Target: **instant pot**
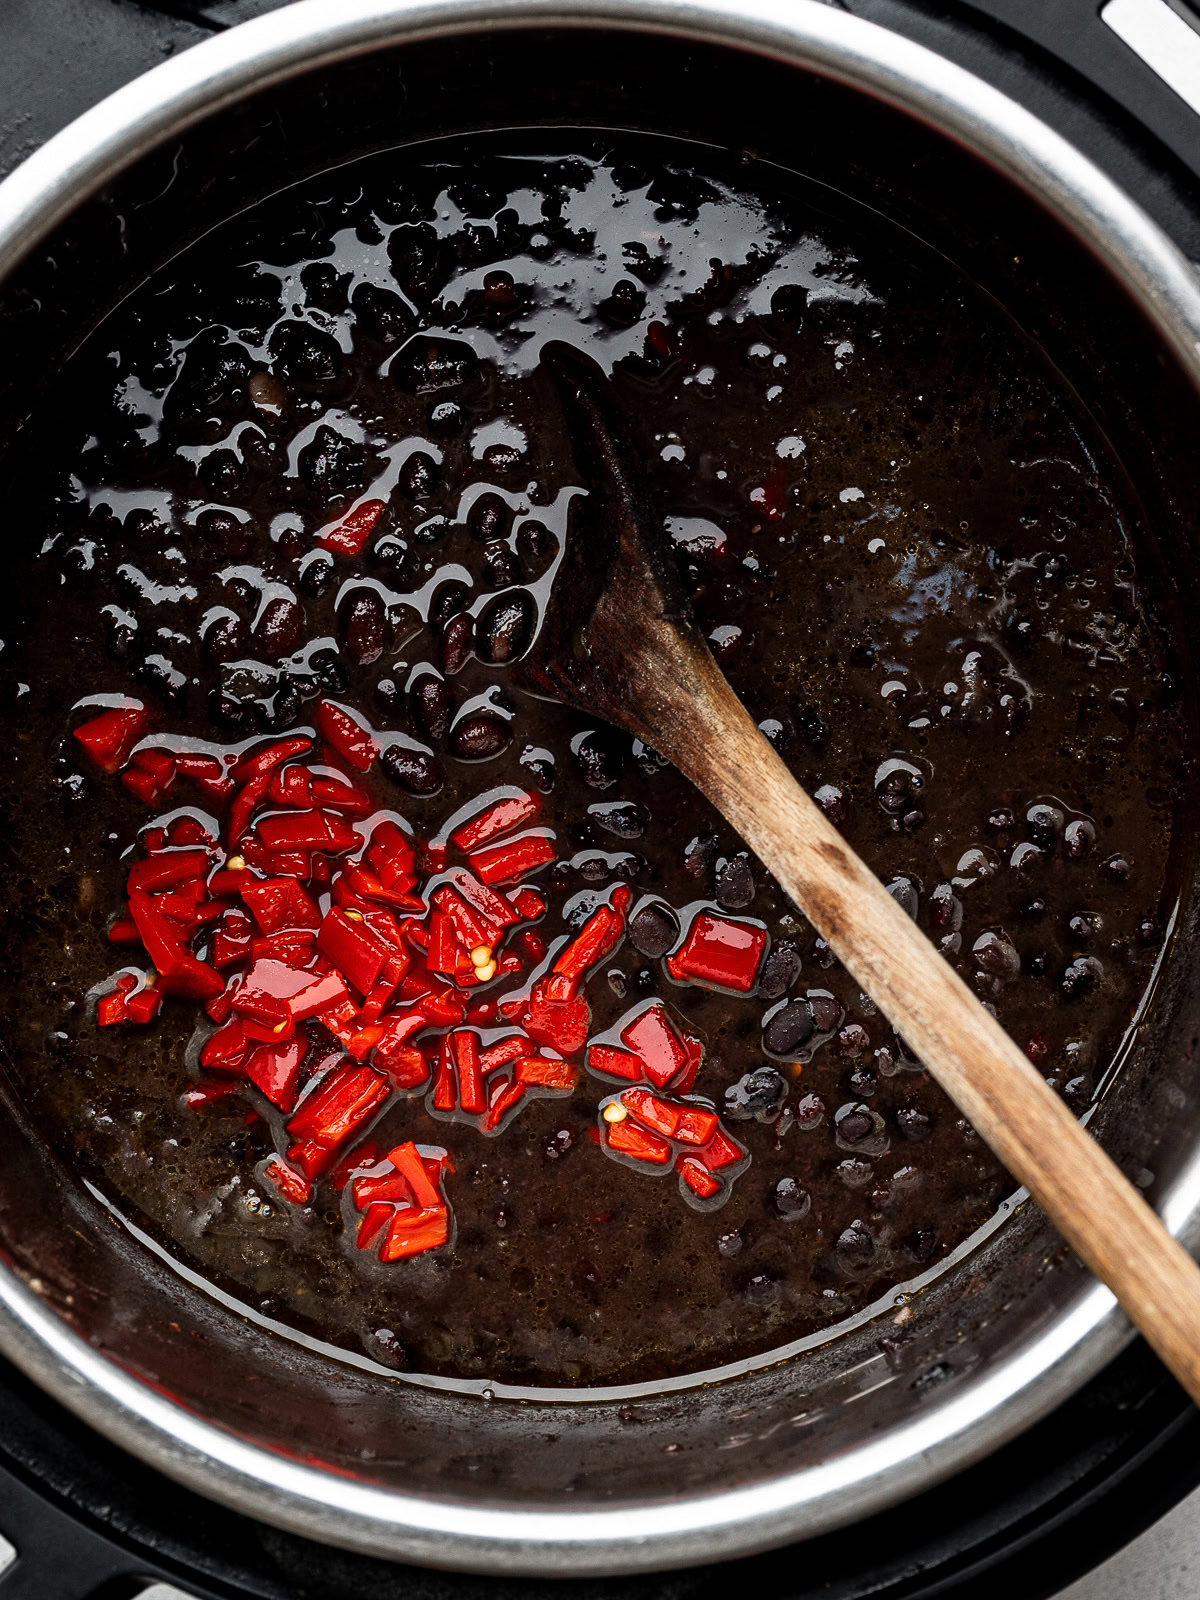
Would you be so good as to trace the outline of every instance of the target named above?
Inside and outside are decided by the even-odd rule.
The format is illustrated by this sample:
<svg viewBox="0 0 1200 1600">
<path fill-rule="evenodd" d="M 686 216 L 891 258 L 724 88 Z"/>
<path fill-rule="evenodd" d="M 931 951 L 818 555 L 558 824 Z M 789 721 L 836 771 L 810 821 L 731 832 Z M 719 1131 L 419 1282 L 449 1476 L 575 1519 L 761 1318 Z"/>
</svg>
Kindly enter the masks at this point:
<svg viewBox="0 0 1200 1600">
<path fill-rule="evenodd" d="M 0 1593 L 76 1596 L 160 1576 L 199 1596 L 495 1595 L 549 1592 L 698 1597 L 750 1582 L 766 1597 L 1048 1594 L 1134 1533 L 1200 1480 L 1200 1423 L 1097 1286 L 1028 1205 L 919 1289 L 899 1324 L 888 1309 L 803 1359 L 706 1387 L 684 1382 L 663 1393 L 517 1402 L 488 1390 L 449 1395 L 279 1339 L 210 1295 L 70 1179 L 25 1127 L 16 1093 L 0 1122 L 0 1352 L 0 1529 L 18 1550 Z M 0 189 L 0 439 L 13 438 L 47 377 L 101 313 L 208 226 L 285 183 L 370 150 L 462 129 L 535 123 L 646 127 L 784 162 L 879 207 L 949 254 L 1012 309 L 1084 394 L 1130 466 L 1182 595 L 1194 590 L 1200 366 L 1200 91 L 1200 32 L 1165 0 L 1013 0 L 926 7 L 904 0 L 557 0 L 310 0 L 278 10 L 261 0 L 135 5 L 132 0 L 26 0 L 0 19 L 5 142 L 10 159 L 85 112 Z M 1188 1244 L 1200 1243 L 1200 995 L 1193 980 L 1198 906 L 1188 880 L 1154 1005 L 1094 1126 Z M 98 95 L 158 60 L 159 70 L 89 111 Z"/>
</svg>

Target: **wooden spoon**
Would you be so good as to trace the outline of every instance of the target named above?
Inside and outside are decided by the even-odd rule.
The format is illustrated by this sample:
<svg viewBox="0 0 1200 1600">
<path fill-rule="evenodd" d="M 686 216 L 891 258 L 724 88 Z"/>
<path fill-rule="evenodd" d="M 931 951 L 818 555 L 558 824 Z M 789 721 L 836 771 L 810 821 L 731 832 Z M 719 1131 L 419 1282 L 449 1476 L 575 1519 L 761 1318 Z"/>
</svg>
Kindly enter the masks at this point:
<svg viewBox="0 0 1200 1600">
<path fill-rule="evenodd" d="M 598 368 L 566 345 L 552 344 L 542 357 L 557 386 L 589 495 L 578 507 L 539 635 L 522 668 L 534 688 L 628 730 L 674 764 L 732 824 L 1017 1180 L 1029 1190 L 1081 1258 L 1104 1283 L 1193 1399 L 1200 1403 L 1200 1269 L 955 972 L 801 788 L 737 699 L 695 625 L 658 520 L 650 516 Z"/>
</svg>

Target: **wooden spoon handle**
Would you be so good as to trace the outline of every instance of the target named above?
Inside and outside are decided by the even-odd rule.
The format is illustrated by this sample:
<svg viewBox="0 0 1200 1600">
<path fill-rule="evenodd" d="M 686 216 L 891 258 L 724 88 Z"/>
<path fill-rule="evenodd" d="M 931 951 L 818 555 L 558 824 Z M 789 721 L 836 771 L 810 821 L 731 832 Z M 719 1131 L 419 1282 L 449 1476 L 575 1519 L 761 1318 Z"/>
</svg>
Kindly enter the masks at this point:
<svg viewBox="0 0 1200 1600">
<path fill-rule="evenodd" d="M 1010 1171 L 1031 1193 L 1085 1263 L 1105 1284 L 1195 1402 L 1200 1403 L 1200 1268 L 959 977 L 798 785 L 714 666 L 701 694 L 667 695 L 656 716 L 656 744 L 709 798 L 741 835 Z"/>
</svg>

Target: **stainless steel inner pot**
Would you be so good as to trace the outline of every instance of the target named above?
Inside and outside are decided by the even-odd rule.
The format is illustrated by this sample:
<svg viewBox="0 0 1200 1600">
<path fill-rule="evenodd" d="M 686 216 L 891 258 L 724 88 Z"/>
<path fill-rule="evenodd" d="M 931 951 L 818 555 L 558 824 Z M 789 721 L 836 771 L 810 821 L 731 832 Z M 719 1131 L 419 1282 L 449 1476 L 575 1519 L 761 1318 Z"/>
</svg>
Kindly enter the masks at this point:
<svg viewBox="0 0 1200 1600">
<path fill-rule="evenodd" d="M 440 0 L 305 0 L 173 59 L 83 116 L 0 186 L 0 428 L 11 471 L 20 454 L 20 427 L 64 355 L 134 284 L 214 223 L 289 182 L 370 151 L 469 129 L 533 124 L 636 128 L 694 139 L 799 170 L 887 213 L 945 252 L 1006 305 L 1082 393 L 1129 467 L 1181 603 L 1194 594 L 1200 296 L 1188 265 L 1136 205 L 1050 130 L 988 86 L 908 41 L 811 0 Z M 706 1561 L 830 1529 L 928 1486 L 1009 1438 L 1097 1370 L 1129 1335 L 1123 1319 L 1033 1210 L 1022 1206 L 918 1291 L 900 1320 L 893 1301 L 841 1336 L 767 1368 L 653 1394 L 598 1392 L 549 1401 L 442 1391 L 275 1336 L 187 1278 L 84 1191 L 30 1133 L 19 1108 L 23 1042 L 8 1041 L 8 1113 L 0 1123 L 0 1348 L 46 1388 L 109 1437 L 198 1491 L 301 1534 L 387 1556 L 464 1569 L 550 1574 L 616 1572 Z M 1197 1095 L 1200 987 L 1191 979 L 1198 922 L 1190 836 L 1180 836 L 1181 904 L 1157 992 L 1095 1122 L 1120 1164 L 1148 1188 L 1177 1232 L 1194 1242 L 1200 1213 Z"/>
</svg>

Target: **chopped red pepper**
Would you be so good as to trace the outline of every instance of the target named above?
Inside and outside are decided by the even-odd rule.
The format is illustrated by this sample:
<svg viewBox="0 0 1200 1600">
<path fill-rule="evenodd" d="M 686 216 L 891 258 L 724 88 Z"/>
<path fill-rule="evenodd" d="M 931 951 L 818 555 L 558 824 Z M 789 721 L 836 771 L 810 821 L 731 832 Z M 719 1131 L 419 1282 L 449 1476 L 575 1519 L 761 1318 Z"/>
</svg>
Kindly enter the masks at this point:
<svg viewBox="0 0 1200 1600">
<path fill-rule="evenodd" d="M 387 1046 L 386 1041 L 381 1040 L 372 1059 L 374 1065 L 385 1073 L 395 1089 L 408 1090 L 423 1086 L 429 1079 L 429 1067 L 424 1055 L 418 1047 L 405 1045 Z"/>
<path fill-rule="evenodd" d="M 262 1177 L 271 1184 L 282 1198 L 292 1204 L 303 1205 L 307 1203 L 311 1194 L 311 1184 L 303 1175 L 297 1172 L 278 1156 L 273 1156 L 264 1163 L 262 1170 Z"/>
<path fill-rule="evenodd" d="M 173 752 L 178 773 L 196 784 L 205 794 L 219 803 L 224 802 L 235 788 L 233 778 L 226 773 L 223 763 L 215 757 L 201 753 L 188 751 Z"/>
<path fill-rule="evenodd" d="M 312 748 L 312 740 L 304 735 L 285 738 L 240 758 L 233 768 L 230 776 L 237 785 L 243 785 L 262 776 L 271 774 L 275 768 L 286 762 L 308 753 Z"/>
<path fill-rule="evenodd" d="M 456 1057 L 450 1035 L 446 1034 L 440 1042 L 434 1078 L 434 1084 L 432 1102 L 435 1109 L 443 1111 L 452 1111 L 457 1104 L 456 1081 Z"/>
<path fill-rule="evenodd" d="M 541 798 L 535 792 L 518 791 L 499 799 L 458 826 L 450 835 L 450 842 L 464 854 L 469 854 L 487 842 L 519 826 L 535 817 L 541 809 Z"/>
<path fill-rule="evenodd" d="M 745 1148 L 736 1143 L 723 1129 L 719 1128 L 708 1145 L 697 1153 L 697 1157 L 710 1171 L 717 1170 L 741 1160 L 746 1154 Z"/>
<path fill-rule="evenodd" d="M 576 1054 L 585 1047 L 590 1026 L 590 1011 L 585 997 L 581 993 L 561 1000 L 550 995 L 547 980 L 543 978 L 535 983 L 530 995 L 528 1013 L 524 1022 L 526 1032 L 539 1043 L 549 1046 L 564 1056 Z"/>
<path fill-rule="evenodd" d="M 150 718 L 145 706 L 139 703 L 131 706 L 107 709 L 74 730 L 73 735 L 94 765 L 106 773 L 114 774 L 125 764 L 134 746 L 149 728 Z"/>
<path fill-rule="evenodd" d="M 199 1060 L 202 1066 L 225 1072 L 238 1072 L 250 1048 L 241 1021 L 235 1018 L 231 1018 L 219 1026 L 202 1047 Z"/>
<path fill-rule="evenodd" d="M 625 1090 L 620 1097 L 621 1102 L 639 1122 L 672 1139 L 697 1146 L 707 1144 L 718 1127 L 718 1118 L 714 1112 L 665 1100 L 644 1089 Z"/>
<path fill-rule="evenodd" d="M 675 955 L 667 957 L 666 964 L 670 975 L 679 981 L 693 981 L 746 993 L 754 987 L 758 968 L 768 943 L 768 932 L 761 926 L 701 912 L 694 919 L 684 944 Z"/>
<path fill-rule="evenodd" d="M 485 1076 L 525 1054 L 527 1049 L 527 1043 L 524 1037 L 514 1034 L 493 1044 L 481 1052 L 481 1070 Z"/>
<path fill-rule="evenodd" d="M 329 1074 L 302 1102 L 288 1124 L 288 1131 L 297 1142 L 299 1156 L 289 1153 L 310 1179 L 317 1177 L 330 1165 L 337 1147 L 362 1123 L 374 1114 L 390 1093 L 386 1081 L 368 1066 L 347 1064 Z"/>
<path fill-rule="evenodd" d="M 649 1129 L 640 1126 L 630 1118 L 616 1122 L 602 1122 L 602 1135 L 608 1148 L 653 1164 L 666 1164 L 672 1158 L 672 1146 L 667 1139 Z"/>
<path fill-rule="evenodd" d="M 528 833 L 483 849 L 473 851 L 468 858 L 473 872 L 486 884 L 509 882 L 526 876 L 555 859 L 556 852 L 552 835 L 545 833 Z"/>
<path fill-rule="evenodd" d="M 520 1101 L 526 1095 L 526 1086 L 515 1080 L 507 1081 L 502 1077 L 494 1079 L 495 1087 L 494 1095 L 490 1088 L 488 1109 L 482 1125 L 483 1131 L 489 1133 L 495 1131 L 507 1115 Z"/>
<path fill-rule="evenodd" d="M 133 974 L 123 973 L 116 978 L 113 990 L 99 998 L 97 1005 L 97 1021 L 99 1026 L 108 1026 L 115 1025 L 126 1020 L 126 1005 L 127 997 L 136 987 L 137 979 Z"/>
<path fill-rule="evenodd" d="M 140 944 L 141 940 L 135 923 L 129 918 L 118 918 L 109 928 L 107 936 L 110 942 L 118 944 Z"/>
<path fill-rule="evenodd" d="M 536 920 L 545 913 L 546 903 L 537 893 L 527 886 L 523 886 L 513 891 L 509 891 L 507 897 L 520 918 L 527 920 Z"/>
<path fill-rule="evenodd" d="M 589 917 L 580 932 L 559 954 L 552 968 L 554 974 L 567 978 L 576 987 L 583 981 L 588 969 L 613 951 L 621 939 L 624 929 L 624 918 L 620 913 L 607 906 L 600 906 Z"/>
<path fill-rule="evenodd" d="M 262 1045 L 252 1052 L 243 1069 L 246 1077 L 275 1105 L 288 1114 L 294 1107 L 302 1062 L 305 1052 L 305 1041 L 296 1036 L 283 1043 Z"/>
<path fill-rule="evenodd" d="M 126 886 L 152 892 L 157 892 L 172 886 L 201 878 L 209 871 L 210 859 L 206 850 L 171 850 L 141 859 L 130 868 Z"/>
<path fill-rule="evenodd" d="M 515 1071 L 516 1081 L 520 1084 L 562 1091 L 572 1091 L 578 1084 L 578 1072 L 570 1063 L 538 1056 L 523 1056 L 517 1060 Z"/>
<path fill-rule="evenodd" d="M 461 1109 L 470 1114 L 480 1114 L 486 1109 L 478 1035 L 468 1030 L 462 1030 L 452 1035 L 457 1065 L 458 1089 L 458 1098 Z"/>
<path fill-rule="evenodd" d="M 521 919 L 507 899 L 479 881 L 472 873 L 462 868 L 452 868 L 447 875 L 463 897 L 478 913 L 496 927 L 497 931 L 515 924 Z"/>
<path fill-rule="evenodd" d="M 720 1184 L 706 1169 L 696 1156 L 681 1156 L 676 1160 L 676 1168 L 686 1186 L 701 1199 L 710 1199 L 720 1191 Z"/>
<path fill-rule="evenodd" d="M 125 1010 L 128 1020 L 141 1024 L 147 1023 L 160 1011 L 163 1001 L 163 996 L 160 988 L 146 986 L 132 993 L 125 999 Z"/>
<path fill-rule="evenodd" d="M 352 986 L 365 996 L 372 989 L 389 954 L 388 944 L 361 919 L 353 920 L 337 907 L 330 909 L 321 923 L 317 941 L 318 949 L 334 963 Z"/>
<path fill-rule="evenodd" d="M 234 1092 L 237 1086 L 233 1082 L 225 1081 L 194 1084 L 184 1091 L 183 1100 L 188 1109 L 196 1110 L 219 1099 L 225 1098 Z"/>
<path fill-rule="evenodd" d="M 687 1050 L 660 1002 L 652 1002 L 620 1032 L 621 1042 L 640 1057 L 644 1065 L 645 1074 L 656 1087 L 664 1087 L 688 1062 Z"/>
<path fill-rule="evenodd" d="M 644 1067 L 641 1057 L 630 1051 L 607 1045 L 594 1043 L 588 1047 L 588 1065 L 590 1070 L 616 1077 L 637 1081 L 644 1077 Z"/>
<path fill-rule="evenodd" d="M 378 754 L 378 747 L 374 738 L 350 712 L 331 700 L 323 699 L 317 702 L 314 713 L 314 721 L 320 735 L 337 754 L 356 770 L 367 772 Z"/>
<path fill-rule="evenodd" d="M 320 809 L 337 812 L 344 815 L 361 817 L 370 815 L 376 808 L 376 803 L 368 792 L 344 774 L 338 774 L 334 776 L 314 777 L 311 784 L 311 802 Z"/>
<path fill-rule="evenodd" d="M 322 530 L 316 537 L 316 542 L 324 548 L 334 553 L 355 556 L 360 554 L 386 507 L 386 502 L 376 499 L 369 499 L 356 506 L 339 522 Z"/>
<path fill-rule="evenodd" d="M 291 876 L 261 880 L 248 879 L 241 885 L 241 895 L 264 934 L 271 935 L 286 929 L 301 928 L 319 929 L 322 925 L 321 915 L 316 905 L 295 880 Z"/>
<path fill-rule="evenodd" d="M 231 847 L 236 848 L 249 827 L 254 811 L 266 795 L 270 782 L 270 771 L 257 774 L 249 779 L 234 798 L 226 820 L 226 833 Z"/>
<path fill-rule="evenodd" d="M 449 1215 L 446 1206 L 439 1206 L 436 1210 L 394 1209 L 386 1234 L 379 1251 L 380 1261 L 387 1262 L 402 1259 L 445 1244 L 449 1234 Z"/>
</svg>

